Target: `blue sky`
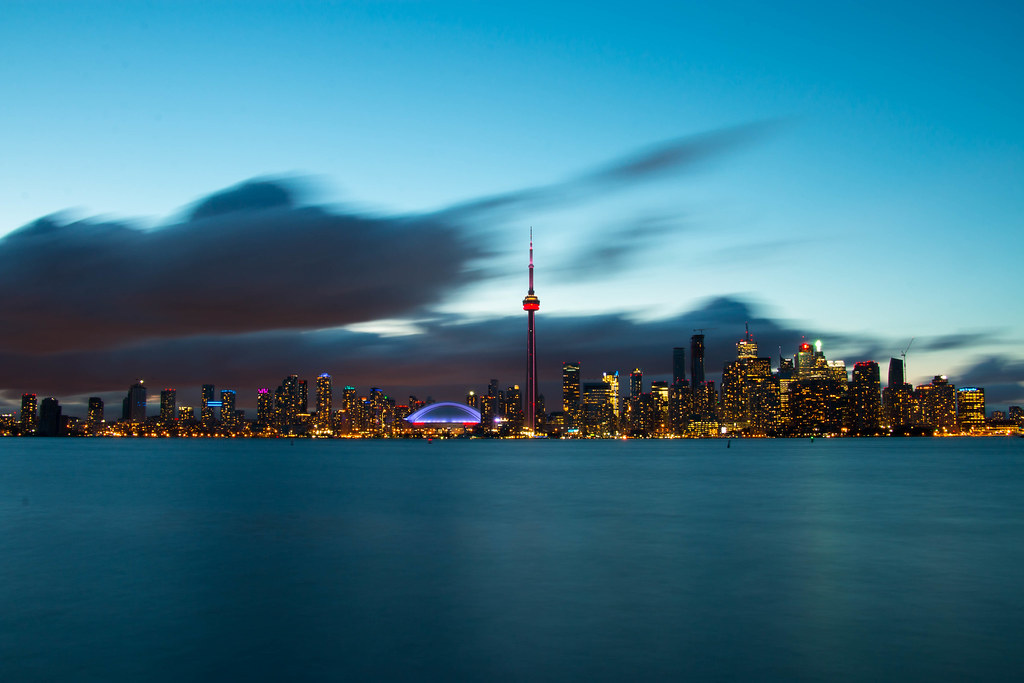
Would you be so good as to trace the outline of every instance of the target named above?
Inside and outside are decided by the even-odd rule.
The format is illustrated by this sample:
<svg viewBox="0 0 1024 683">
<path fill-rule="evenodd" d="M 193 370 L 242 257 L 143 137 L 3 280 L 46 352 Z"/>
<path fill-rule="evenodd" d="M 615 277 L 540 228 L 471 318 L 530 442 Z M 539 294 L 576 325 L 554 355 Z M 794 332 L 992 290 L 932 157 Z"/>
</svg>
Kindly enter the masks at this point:
<svg viewBox="0 0 1024 683">
<path fill-rule="evenodd" d="M 724 296 L 746 301 L 762 315 L 826 341 L 826 351 L 853 363 L 869 348 L 882 364 L 915 336 L 910 365 L 915 383 L 940 372 L 968 379 L 970 369 L 994 358 L 1019 372 L 1024 356 L 1020 268 L 1024 206 L 1024 55 L 1022 6 L 1011 3 L 938 4 L 588 3 L 262 2 L 6 2 L 0 9 L 0 77 L 6 94 L 0 108 L 0 236 L 55 212 L 70 211 L 60 219 L 116 220 L 153 230 L 174 223 L 198 200 L 252 178 L 283 178 L 305 191 L 305 202 L 332 210 L 389 219 L 430 215 L 460 202 L 574 178 L 666 141 L 767 123 L 761 133 L 666 175 L 604 189 L 595 195 L 471 219 L 468 228 L 487 252 L 460 263 L 465 279 L 425 306 L 395 316 L 405 323 L 441 314 L 455 323 L 520 314 L 526 232 L 532 223 L 537 233 L 542 357 L 544 316 L 627 314 L 641 322 L 668 320 Z M 733 344 L 740 330 L 715 330 L 722 346 Z M 360 330 L 395 328 L 363 319 Z M 1024 372 L 1011 380 L 1024 400 Z M 304 272 L 303 287 L 316 287 L 314 272 Z M 688 328 L 666 346 L 685 344 Z"/>
</svg>

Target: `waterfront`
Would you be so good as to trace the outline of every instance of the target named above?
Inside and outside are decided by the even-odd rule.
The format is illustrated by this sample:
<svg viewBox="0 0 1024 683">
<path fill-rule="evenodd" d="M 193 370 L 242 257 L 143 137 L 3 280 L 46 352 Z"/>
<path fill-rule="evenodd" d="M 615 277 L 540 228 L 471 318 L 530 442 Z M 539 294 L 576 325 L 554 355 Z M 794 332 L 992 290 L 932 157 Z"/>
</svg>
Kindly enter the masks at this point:
<svg viewBox="0 0 1024 683">
<path fill-rule="evenodd" d="M 378 679 L 562 680 L 567 679 L 1006 680 L 1024 667 L 1018 646 L 1024 627 L 1024 439 L 901 439 L 571 442 L 14 439 L 0 441 L 0 676 L 3 680 Z"/>
</svg>

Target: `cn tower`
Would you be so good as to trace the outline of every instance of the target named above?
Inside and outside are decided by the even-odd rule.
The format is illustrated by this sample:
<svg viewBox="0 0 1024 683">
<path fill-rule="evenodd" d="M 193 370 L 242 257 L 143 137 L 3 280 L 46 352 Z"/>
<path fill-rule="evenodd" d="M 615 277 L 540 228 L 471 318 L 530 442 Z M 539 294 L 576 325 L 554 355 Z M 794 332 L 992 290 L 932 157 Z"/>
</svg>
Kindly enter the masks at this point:
<svg viewBox="0 0 1024 683">
<path fill-rule="evenodd" d="M 537 369 L 535 335 L 535 312 L 539 310 L 540 304 L 539 298 L 534 294 L 534 272 L 532 230 L 531 226 L 530 235 L 529 264 L 529 287 L 527 296 L 523 299 L 523 308 L 528 314 L 527 359 L 527 369 L 525 407 L 525 427 L 531 433 L 535 432 L 536 422 L 537 398 Z"/>
</svg>

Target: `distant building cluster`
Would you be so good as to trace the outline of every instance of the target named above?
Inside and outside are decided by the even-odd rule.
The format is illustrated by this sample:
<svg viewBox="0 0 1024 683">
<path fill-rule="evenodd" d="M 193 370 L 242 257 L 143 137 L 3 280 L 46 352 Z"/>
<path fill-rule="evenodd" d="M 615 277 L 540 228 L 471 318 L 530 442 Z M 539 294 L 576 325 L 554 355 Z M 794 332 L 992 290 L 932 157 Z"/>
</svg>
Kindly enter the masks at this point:
<svg viewBox="0 0 1024 683">
<path fill-rule="evenodd" d="M 491 380 L 484 393 L 469 390 L 461 406 L 435 403 L 411 396 L 401 404 L 376 387 L 361 395 L 353 386 L 344 386 L 336 397 L 331 375 L 323 373 L 314 382 L 315 405 L 310 403 L 309 383 L 295 375 L 286 376 L 278 386 L 257 388 L 255 417 L 238 408 L 236 391 L 203 384 L 199 406 L 178 405 L 175 388 L 161 389 L 157 414 L 148 413 L 148 388 L 141 380 L 130 386 L 115 415 L 98 396 L 89 399 L 86 419 L 65 416 L 57 398 L 23 394 L 20 413 L 0 414 L 0 436 L 295 437 L 394 438 L 451 435 L 504 438 L 538 435 L 562 438 L 672 438 L 927 435 L 986 435 L 1020 433 L 1024 426 L 1024 412 L 1019 405 L 987 416 L 984 388 L 954 386 L 944 375 L 916 387 L 905 382 L 903 360 L 889 359 L 887 387 L 881 388 L 879 365 L 873 361 L 857 362 L 850 373 L 843 360 L 827 360 L 820 342 L 801 344 L 793 358 L 779 358 L 776 368 L 769 357 L 761 356 L 749 331 L 736 345 L 736 358 L 723 366 L 720 387 L 705 378 L 705 335 L 693 334 L 689 346 L 672 349 L 672 380 L 646 383 L 639 367 L 625 377 L 612 370 L 585 382 L 580 362 L 562 363 L 562 404 L 547 412 L 543 395 L 536 396 L 533 429 L 523 410 L 528 403 L 518 384 L 501 389 L 498 380 Z"/>
</svg>

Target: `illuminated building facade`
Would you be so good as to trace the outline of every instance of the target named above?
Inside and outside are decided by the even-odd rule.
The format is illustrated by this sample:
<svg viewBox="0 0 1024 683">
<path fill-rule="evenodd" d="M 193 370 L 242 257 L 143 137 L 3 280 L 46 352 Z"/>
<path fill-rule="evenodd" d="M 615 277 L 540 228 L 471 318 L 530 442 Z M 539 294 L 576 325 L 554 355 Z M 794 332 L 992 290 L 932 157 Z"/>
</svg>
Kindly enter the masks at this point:
<svg viewBox="0 0 1024 683">
<path fill-rule="evenodd" d="M 210 404 L 215 402 L 215 386 L 211 384 L 204 384 L 201 388 L 201 393 L 200 416 L 201 422 L 204 427 L 211 427 L 215 422 L 214 406 Z"/>
<path fill-rule="evenodd" d="M 269 387 L 262 387 L 257 390 L 257 424 L 262 427 L 270 426 L 275 423 L 274 400 L 271 394 Z"/>
<path fill-rule="evenodd" d="M 327 373 L 323 373 L 316 379 L 317 401 L 317 424 L 322 428 L 330 429 L 330 425 L 332 410 L 332 377 Z"/>
<path fill-rule="evenodd" d="M 168 424 L 176 420 L 177 416 L 176 411 L 176 389 L 166 388 L 160 392 L 160 411 L 159 418 L 162 423 Z"/>
<path fill-rule="evenodd" d="M 101 397 L 91 397 L 88 399 L 87 418 L 88 425 L 97 426 L 104 422 L 104 403 Z"/>
<path fill-rule="evenodd" d="M 923 424 L 934 429 L 937 433 L 948 434 L 958 433 L 956 410 L 956 395 L 955 388 L 948 380 L 947 376 L 935 376 L 929 385 L 920 385 L 915 392 L 921 412 L 921 420 Z"/>
<path fill-rule="evenodd" d="M 22 434 L 31 434 L 35 433 L 37 426 L 37 395 L 27 393 L 22 395 L 19 423 L 20 429 Z"/>
<path fill-rule="evenodd" d="M 877 363 L 873 361 L 863 361 L 854 365 L 849 391 L 849 407 L 850 427 L 853 433 L 864 435 L 877 433 L 880 429 L 881 413 L 880 371 Z"/>
<path fill-rule="evenodd" d="M 620 416 L 620 397 L 619 374 L 617 370 L 612 373 L 602 373 L 602 381 L 609 387 L 608 391 L 608 395 L 611 405 L 613 414 L 616 419 Z"/>
<path fill-rule="evenodd" d="M 957 402 L 957 421 L 960 432 L 965 433 L 981 431 L 985 428 L 985 394 L 984 389 L 975 387 L 963 387 L 956 390 Z"/>
<path fill-rule="evenodd" d="M 236 391 L 227 389 L 221 391 L 220 419 L 222 424 L 229 427 L 235 425 L 236 395 Z"/>
<path fill-rule="evenodd" d="M 643 376 L 641 370 L 637 367 L 630 375 L 630 399 L 640 396 L 643 392 Z"/>
<path fill-rule="evenodd" d="M 564 413 L 574 419 L 580 405 L 581 395 L 581 371 L 579 362 L 563 362 L 562 367 L 562 395 L 563 399 L 562 404 Z"/>
<path fill-rule="evenodd" d="M 584 436 L 590 437 L 605 438 L 612 436 L 617 432 L 616 419 L 613 408 L 612 387 L 608 382 L 603 381 L 599 382 L 583 382 L 582 411 L 582 421 L 581 430 Z"/>
<path fill-rule="evenodd" d="M 180 424 L 194 423 L 196 420 L 195 408 L 188 406 L 178 406 L 178 420 Z"/>
</svg>

